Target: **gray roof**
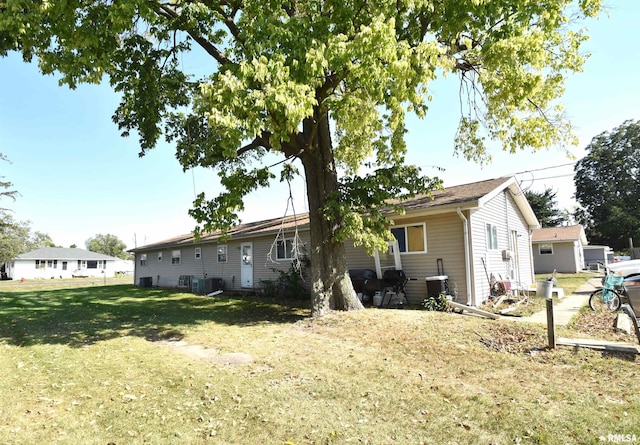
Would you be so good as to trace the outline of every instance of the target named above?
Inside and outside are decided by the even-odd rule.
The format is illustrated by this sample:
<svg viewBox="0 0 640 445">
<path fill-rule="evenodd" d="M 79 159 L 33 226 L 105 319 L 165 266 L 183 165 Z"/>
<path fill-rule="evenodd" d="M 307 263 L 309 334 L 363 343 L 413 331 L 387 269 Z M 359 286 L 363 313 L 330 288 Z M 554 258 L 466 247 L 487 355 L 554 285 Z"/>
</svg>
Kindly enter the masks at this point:
<svg viewBox="0 0 640 445">
<path fill-rule="evenodd" d="M 434 190 L 431 195 L 420 195 L 397 203 L 401 205 L 408 214 L 421 211 L 431 212 L 440 211 L 455 211 L 456 207 L 476 208 L 481 205 L 480 201 L 505 188 L 513 188 L 518 192 L 512 195 L 517 202 L 524 214 L 528 224 L 532 227 L 539 227 L 538 222 L 525 197 L 513 177 L 503 177 L 473 183 L 447 187 L 442 190 Z M 245 238 L 276 233 L 282 229 L 291 230 L 295 227 L 307 231 L 309 227 L 309 217 L 308 212 L 296 215 L 240 224 L 228 231 L 228 235 L 235 239 Z M 129 250 L 129 252 L 140 252 L 185 246 L 191 246 L 202 243 L 217 241 L 221 234 L 217 231 L 213 233 L 203 234 L 199 242 L 194 239 L 193 233 L 181 235 L 155 243 L 146 245 Z"/>
<path fill-rule="evenodd" d="M 73 248 L 48 247 L 31 251 L 17 256 L 16 259 L 25 260 L 35 259 L 44 260 L 111 260 L 118 261 L 121 259 L 118 258 L 90 251 L 83 249 Z"/>
</svg>

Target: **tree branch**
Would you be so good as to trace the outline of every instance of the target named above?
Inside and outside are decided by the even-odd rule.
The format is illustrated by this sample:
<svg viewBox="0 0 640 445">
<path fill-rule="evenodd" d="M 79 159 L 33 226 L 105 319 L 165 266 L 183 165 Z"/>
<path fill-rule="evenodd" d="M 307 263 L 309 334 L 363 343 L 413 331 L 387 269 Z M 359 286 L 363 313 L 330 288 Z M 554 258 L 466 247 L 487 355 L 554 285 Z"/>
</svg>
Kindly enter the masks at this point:
<svg viewBox="0 0 640 445">
<path fill-rule="evenodd" d="M 221 65 L 233 64 L 233 62 L 221 53 L 216 46 L 196 32 L 194 30 L 184 29 L 199 45 Z M 158 3 L 158 9 L 155 11 L 160 15 L 168 19 L 175 19 L 179 18 L 179 13 L 172 7 Z"/>
<path fill-rule="evenodd" d="M 247 152 L 260 148 L 264 148 L 268 150 L 272 148 L 269 141 L 270 134 L 266 132 L 261 136 L 256 137 L 253 141 L 248 144 L 240 148 L 235 152 L 238 157 Z"/>
</svg>

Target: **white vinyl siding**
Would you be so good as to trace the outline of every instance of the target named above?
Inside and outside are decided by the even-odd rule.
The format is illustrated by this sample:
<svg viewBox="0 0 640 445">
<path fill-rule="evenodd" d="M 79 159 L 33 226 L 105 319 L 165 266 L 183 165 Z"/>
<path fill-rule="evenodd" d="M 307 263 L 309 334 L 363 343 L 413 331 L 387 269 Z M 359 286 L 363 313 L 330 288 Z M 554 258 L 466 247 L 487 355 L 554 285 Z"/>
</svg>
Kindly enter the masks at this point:
<svg viewBox="0 0 640 445">
<path fill-rule="evenodd" d="M 194 253 L 182 256 L 179 264 L 171 264 L 169 260 L 160 262 L 154 261 L 145 268 L 137 271 L 134 283 L 138 283 L 139 277 L 153 277 L 153 284 L 162 287 L 177 287 L 180 275 L 187 275 L 197 279 L 208 278 L 216 278 L 223 279 L 225 290 L 241 290 L 240 269 L 240 245 L 243 240 L 231 240 L 227 244 L 205 243 L 196 246 L 201 249 L 201 258 L 196 259 Z M 275 270 L 288 271 L 291 264 L 288 260 L 281 263 L 271 262 L 267 258 L 276 234 L 252 238 L 253 245 L 254 271 L 254 287 L 260 287 L 263 280 L 274 280 L 278 278 L 278 274 Z M 300 236 L 304 244 L 309 242 L 309 232 L 301 232 Z M 159 250 L 150 250 L 145 253 L 155 258 Z M 310 286 L 310 278 L 306 275 L 304 286 Z M 275 260 L 276 256 L 275 249 L 271 254 Z M 288 238 L 292 238 L 292 234 L 287 234 Z"/>
<path fill-rule="evenodd" d="M 473 292 L 474 300 L 473 304 L 478 305 L 484 301 L 490 293 L 487 274 L 493 274 L 497 278 L 519 280 L 519 284 L 524 287 L 531 285 L 534 281 L 529 238 L 529 227 L 517 207 L 508 189 L 496 194 L 482 204 L 480 208 L 471 212 L 470 216 L 472 241 L 471 247 L 473 266 L 475 273 L 473 277 Z M 506 250 L 512 252 L 511 257 L 504 258 L 502 253 Z M 514 272 L 514 263 L 517 259 L 519 265 L 518 272 Z M 517 238 L 517 246 L 513 245 L 513 236 Z M 490 225 L 491 235 L 487 232 Z"/>
</svg>

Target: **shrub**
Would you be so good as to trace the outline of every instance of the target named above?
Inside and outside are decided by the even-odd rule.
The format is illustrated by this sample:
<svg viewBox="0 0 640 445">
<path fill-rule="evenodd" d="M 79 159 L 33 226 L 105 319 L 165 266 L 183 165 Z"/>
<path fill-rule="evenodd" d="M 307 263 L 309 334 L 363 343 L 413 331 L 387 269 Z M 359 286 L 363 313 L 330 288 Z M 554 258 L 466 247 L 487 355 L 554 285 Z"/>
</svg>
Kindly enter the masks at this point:
<svg viewBox="0 0 640 445">
<path fill-rule="evenodd" d="M 308 300 L 310 295 L 304 284 L 304 276 L 309 264 L 309 259 L 305 255 L 299 262 L 300 268 L 295 268 L 293 262 L 287 271 L 273 268 L 273 271 L 278 273 L 278 278 L 274 280 L 261 280 L 262 292 L 265 297 L 272 298 L 290 298 L 302 300 Z"/>
<path fill-rule="evenodd" d="M 440 294 L 437 296 L 430 296 L 423 300 L 421 304 L 424 309 L 431 311 L 447 311 L 448 307 L 447 300 L 445 294 Z"/>
</svg>

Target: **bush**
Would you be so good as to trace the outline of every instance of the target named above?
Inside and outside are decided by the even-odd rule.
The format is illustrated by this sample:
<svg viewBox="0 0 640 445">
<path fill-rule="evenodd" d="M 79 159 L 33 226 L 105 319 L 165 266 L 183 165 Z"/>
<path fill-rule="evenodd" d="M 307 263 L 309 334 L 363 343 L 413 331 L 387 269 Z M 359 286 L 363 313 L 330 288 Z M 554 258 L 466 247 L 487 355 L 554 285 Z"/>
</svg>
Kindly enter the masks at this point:
<svg viewBox="0 0 640 445">
<path fill-rule="evenodd" d="M 447 299 L 444 293 L 437 296 L 430 296 L 423 300 L 421 304 L 424 309 L 431 311 L 447 311 L 448 307 Z"/>
<path fill-rule="evenodd" d="M 305 283 L 303 277 L 309 265 L 309 259 L 305 256 L 300 261 L 301 269 L 295 269 L 293 262 L 287 271 L 276 269 L 271 269 L 279 274 L 276 280 L 261 280 L 263 296 L 270 298 L 290 298 L 302 300 L 308 300 L 310 295 L 304 284 Z"/>
</svg>

